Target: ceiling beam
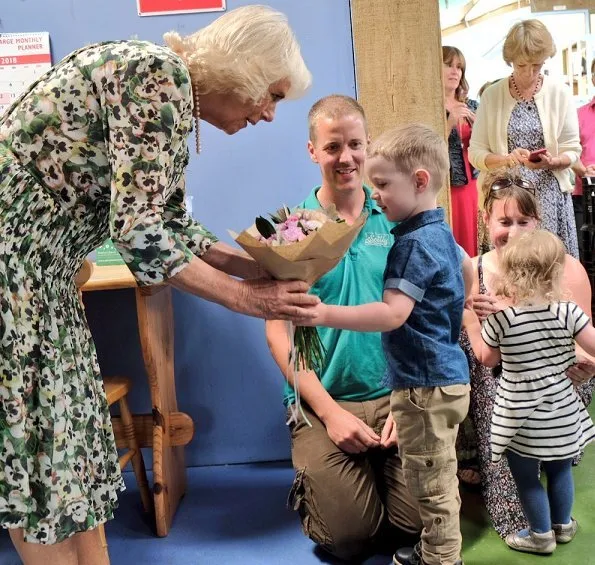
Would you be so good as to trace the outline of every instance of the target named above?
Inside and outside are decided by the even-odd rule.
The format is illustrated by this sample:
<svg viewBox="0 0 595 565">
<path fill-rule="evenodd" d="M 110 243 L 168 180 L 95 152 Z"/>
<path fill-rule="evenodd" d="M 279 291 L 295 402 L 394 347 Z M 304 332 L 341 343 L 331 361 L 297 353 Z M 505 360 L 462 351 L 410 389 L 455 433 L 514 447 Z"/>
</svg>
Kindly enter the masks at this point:
<svg viewBox="0 0 595 565">
<path fill-rule="evenodd" d="M 449 35 L 485 21 L 496 16 L 504 14 L 530 5 L 530 0 L 515 0 L 498 8 L 485 13 L 475 18 L 452 25 L 442 29 L 441 32 L 443 36 Z"/>
</svg>

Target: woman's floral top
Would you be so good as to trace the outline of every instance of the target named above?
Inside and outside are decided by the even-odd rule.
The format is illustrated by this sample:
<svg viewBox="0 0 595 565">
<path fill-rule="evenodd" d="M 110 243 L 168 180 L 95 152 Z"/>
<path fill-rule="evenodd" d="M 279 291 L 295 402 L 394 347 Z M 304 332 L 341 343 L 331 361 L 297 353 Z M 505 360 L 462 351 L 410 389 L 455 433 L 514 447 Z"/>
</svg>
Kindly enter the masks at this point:
<svg viewBox="0 0 595 565">
<path fill-rule="evenodd" d="M 141 284 L 158 283 L 178 273 L 194 255 L 201 255 L 216 239 L 186 213 L 184 203 L 184 171 L 189 158 L 186 142 L 192 119 L 191 89 L 188 72 L 180 59 L 168 49 L 139 41 L 96 44 L 71 54 L 37 81 L 0 119 L 0 527 L 24 529 L 24 541 L 53 544 L 109 520 L 117 503 L 117 493 L 123 486 L 109 412 L 92 338 L 74 284 L 74 276 L 86 255 L 110 236 Z"/>
<path fill-rule="evenodd" d="M 138 41 L 120 41 L 93 45 L 73 53 L 48 72 L 0 121 L 0 138 L 39 181 L 58 194 L 64 205 L 70 207 L 78 220 L 83 221 L 98 208 L 109 205 L 109 235 L 140 284 L 156 284 L 178 273 L 193 256 L 203 254 L 217 239 L 185 212 L 185 168 L 189 159 L 186 140 L 192 125 L 192 94 L 189 74 L 184 64 L 171 50 L 151 43 Z"/>
</svg>

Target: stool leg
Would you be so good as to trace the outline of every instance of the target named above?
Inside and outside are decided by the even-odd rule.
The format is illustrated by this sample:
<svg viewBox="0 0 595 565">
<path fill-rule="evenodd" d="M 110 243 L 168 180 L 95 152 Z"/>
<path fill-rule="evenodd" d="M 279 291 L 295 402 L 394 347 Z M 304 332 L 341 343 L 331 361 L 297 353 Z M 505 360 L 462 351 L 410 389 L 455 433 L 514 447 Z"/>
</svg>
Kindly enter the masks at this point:
<svg viewBox="0 0 595 565">
<path fill-rule="evenodd" d="M 152 509 L 152 501 L 142 454 L 138 446 L 135 433 L 133 420 L 127 404 L 126 397 L 122 397 L 119 401 L 120 413 L 123 426 L 124 435 L 129 449 L 133 450 L 134 454 L 131 461 L 139 489 L 144 510 L 149 513 Z"/>
</svg>

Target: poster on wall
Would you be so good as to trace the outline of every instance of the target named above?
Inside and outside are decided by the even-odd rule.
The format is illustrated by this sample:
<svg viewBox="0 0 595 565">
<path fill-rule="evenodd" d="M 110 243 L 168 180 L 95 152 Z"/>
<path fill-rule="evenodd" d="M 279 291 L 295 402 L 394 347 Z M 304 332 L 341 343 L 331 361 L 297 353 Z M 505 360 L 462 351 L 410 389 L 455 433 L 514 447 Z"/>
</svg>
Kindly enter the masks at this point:
<svg viewBox="0 0 595 565">
<path fill-rule="evenodd" d="M 224 11 L 226 0 L 137 0 L 138 12 L 140 16 L 147 16 L 203 12 L 216 11 Z"/>
<path fill-rule="evenodd" d="M 49 32 L 37 32 L 33 33 L 0 33 L 0 116 L 23 91 L 35 80 L 51 68 L 51 60 Z"/>
</svg>

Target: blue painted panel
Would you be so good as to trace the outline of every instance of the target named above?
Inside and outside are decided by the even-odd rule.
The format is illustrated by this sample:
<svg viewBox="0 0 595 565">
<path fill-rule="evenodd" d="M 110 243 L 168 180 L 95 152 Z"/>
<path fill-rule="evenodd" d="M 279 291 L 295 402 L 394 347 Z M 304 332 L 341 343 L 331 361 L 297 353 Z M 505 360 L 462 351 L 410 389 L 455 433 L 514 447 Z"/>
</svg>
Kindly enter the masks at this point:
<svg viewBox="0 0 595 565">
<path fill-rule="evenodd" d="M 195 215 L 224 240 L 230 242 L 226 229 L 239 231 L 251 223 L 256 215 L 275 210 L 282 203 L 295 204 L 319 181 L 318 168 L 310 162 L 305 149 L 307 138 L 307 112 L 312 103 L 322 96 L 335 92 L 353 95 L 355 91 L 349 0 L 268 0 L 271 6 L 287 14 L 301 44 L 305 59 L 314 76 L 314 86 L 304 99 L 281 104 L 273 124 L 258 124 L 230 137 L 206 124 L 202 126 L 202 154 L 191 158 L 187 179 Z M 174 297 L 176 338 L 176 376 L 180 409 L 192 415 L 196 423 L 196 436 L 187 451 L 188 466 L 284 459 L 289 456 L 289 443 L 281 400 L 282 378 L 271 359 L 265 343 L 263 322 L 238 315 L 197 298 L 176 292 Z M 0 32 L 50 31 L 54 62 L 84 44 L 111 39 L 139 38 L 160 42 L 162 34 L 172 28 L 187 34 L 217 18 L 217 13 L 145 17 L 137 17 L 135 0 L 50 0 L 5 0 L 0 9 Z M 88 314 L 96 340 L 101 364 L 106 373 L 125 372 L 133 376 L 136 385 L 131 404 L 135 411 L 150 411 L 150 405 L 140 355 L 132 291 L 94 293 L 87 297 Z M 227 0 L 230 9 L 250 2 Z"/>
</svg>

